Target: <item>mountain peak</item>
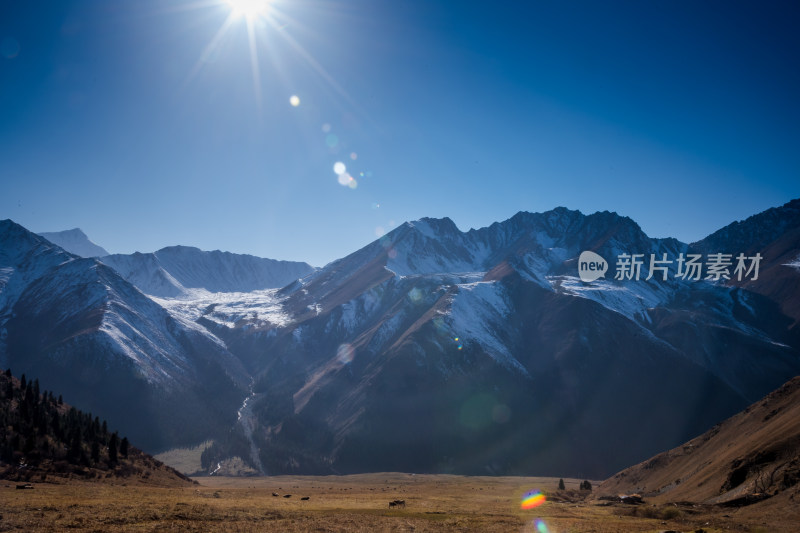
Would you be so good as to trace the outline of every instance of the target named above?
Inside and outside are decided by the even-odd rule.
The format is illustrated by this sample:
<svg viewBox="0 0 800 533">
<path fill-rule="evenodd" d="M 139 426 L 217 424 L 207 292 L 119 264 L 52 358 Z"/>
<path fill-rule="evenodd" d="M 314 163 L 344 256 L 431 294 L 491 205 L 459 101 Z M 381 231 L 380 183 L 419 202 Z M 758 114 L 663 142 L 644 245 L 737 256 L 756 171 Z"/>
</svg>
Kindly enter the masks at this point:
<svg viewBox="0 0 800 533">
<path fill-rule="evenodd" d="M 453 221 L 449 217 L 439 218 L 424 217 L 416 221 L 408 223 L 409 227 L 414 228 L 431 238 L 450 237 L 461 234 L 461 232 Z"/>
<path fill-rule="evenodd" d="M 47 232 L 39 233 L 40 236 L 57 245 L 69 252 L 82 257 L 100 257 L 110 255 L 105 249 L 91 241 L 85 233 L 79 228 L 72 229 L 56 232 Z"/>
<path fill-rule="evenodd" d="M 72 255 L 66 253 L 63 249 L 44 238 L 31 232 L 24 227 L 9 219 L 0 221 L 0 265 L 7 266 L 14 265 L 22 261 L 25 256 L 33 250 L 50 250 L 53 257 L 60 256 L 57 260 L 59 262 L 70 259 Z"/>
<path fill-rule="evenodd" d="M 159 249 L 155 254 L 164 253 L 201 253 L 204 251 L 199 248 L 191 246 L 181 245 L 172 245 Z"/>
</svg>

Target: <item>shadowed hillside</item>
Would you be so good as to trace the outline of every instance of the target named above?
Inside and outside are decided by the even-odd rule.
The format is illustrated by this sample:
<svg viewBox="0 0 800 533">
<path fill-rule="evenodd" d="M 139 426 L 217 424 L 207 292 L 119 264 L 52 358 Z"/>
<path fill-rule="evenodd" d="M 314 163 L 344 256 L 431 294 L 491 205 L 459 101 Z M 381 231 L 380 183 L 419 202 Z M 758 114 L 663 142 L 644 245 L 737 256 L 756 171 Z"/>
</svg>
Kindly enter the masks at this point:
<svg viewBox="0 0 800 533">
<path fill-rule="evenodd" d="M 150 484 L 178 486 L 190 483 L 188 478 L 130 445 L 129 440 L 108 429 L 106 422 L 65 404 L 61 398 L 48 391 L 40 391 L 39 380 L 27 381 L 24 375 L 18 380 L 8 370 L 0 375 L 0 479 L 29 482 L 61 482 L 69 479 L 100 480 L 128 479 Z"/>
<path fill-rule="evenodd" d="M 770 504 L 800 501 L 800 376 L 793 379 L 758 402 L 687 443 L 616 474 L 598 488 L 600 494 L 640 493 L 657 501 L 689 501 L 738 506 L 765 500 Z"/>
</svg>

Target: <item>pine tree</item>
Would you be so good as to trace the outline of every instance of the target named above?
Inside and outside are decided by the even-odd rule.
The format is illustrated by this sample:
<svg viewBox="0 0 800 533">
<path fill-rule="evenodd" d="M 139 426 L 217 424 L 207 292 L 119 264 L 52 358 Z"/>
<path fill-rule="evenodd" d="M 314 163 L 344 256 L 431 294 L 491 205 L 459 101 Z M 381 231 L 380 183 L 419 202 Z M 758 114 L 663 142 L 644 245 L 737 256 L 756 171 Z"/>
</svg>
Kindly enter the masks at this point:
<svg viewBox="0 0 800 533">
<path fill-rule="evenodd" d="M 25 401 L 28 405 L 29 406 L 33 406 L 35 400 L 33 388 L 31 383 L 29 383 L 27 387 L 25 389 Z"/>
<path fill-rule="evenodd" d="M 36 442 L 34 434 L 29 434 L 26 439 L 23 450 L 24 453 L 29 454 L 34 450 L 36 446 Z"/>
<path fill-rule="evenodd" d="M 76 461 L 80 459 L 82 452 L 82 444 L 81 439 L 80 432 L 78 428 L 72 428 L 72 436 L 68 453 L 69 460 Z"/>
<path fill-rule="evenodd" d="M 92 443 L 91 452 L 91 458 L 93 462 L 94 463 L 98 463 L 100 460 L 100 446 L 98 441 L 94 440 Z"/>
<path fill-rule="evenodd" d="M 127 437 L 124 437 L 121 442 L 120 449 L 120 453 L 123 457 L 127 459 L 128 458 L 129 446 L 129 441 Z"/>
<path fill-rule="evenodd" d="M 565 490 L 565 486 L 563 478 L 559 480 L 558 489 L 561 490 Z"/>
<path fill-rule="evenodd" d="M 118 462 L 118 437 L 116 432 L 113 433 L 109 442 L 108 451 L 109 449 L 109 463 L 113 464 Z"/>
</svg>

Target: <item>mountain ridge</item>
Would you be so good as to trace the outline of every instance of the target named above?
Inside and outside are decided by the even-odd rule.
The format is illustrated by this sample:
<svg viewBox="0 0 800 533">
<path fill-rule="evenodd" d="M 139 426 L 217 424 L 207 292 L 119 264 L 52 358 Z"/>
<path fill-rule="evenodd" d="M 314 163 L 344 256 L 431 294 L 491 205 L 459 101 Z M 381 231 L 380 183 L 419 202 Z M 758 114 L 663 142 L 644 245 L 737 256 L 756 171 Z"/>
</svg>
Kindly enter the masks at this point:
<svg viewBox="0 0 800 533">
<path fill-rule="evenodd" d="M 800 372 L 800 331 L 791 312 L 797 305 L 797 293 L 785 291 L 800 279 L 800 270 L 782 264 L 800 254 L 800 226 L 786 210 L 774 212 L 788 218 L 783 231 L 763 248 L 762 277 L 758 280 L 680 279 L 674 259 L 702 249 L 671 238 L 649 238 L 634 220 L 609 211 L 587 214 L 560 207 L 544 213 L 519 212 L 505 221 L 463 232 L 448 218 L 409 221 L 351 254 L 289 280 L 284 286 L 241 292 L 216 292 L 248 279 L 247 269 L 207 270 L 211 264 L 240 256 L 175 246 L 152 254 L 113 257 L 114 269 L 149 296 L 130 297 L 131 305 L 148 316 L 168 317 L 183 334 L 200 338 L 206 351 L 201 361 L 226 361 L 227 373 L 238 367 L 225 409 L 217 405 L 219 421 L 236 414 L 225 432 L 220 425 L 205 434 L 216 442 L 202 455 L 209 472 L 230 457 L 238 457 L 255 470 L 270 473 L 346 473 L 380 470 L 499 474 L 532 473 L 598 478 L 683 442 L 744 407 Z M 650 262 L 643 263 L 639 279 L 615 279 L 611 272 L 590 284 L 579 280 L 577 256 L 588 249 L 599 254 L 614 268 L 616 257 L 633 253 L 673 260 L 664 275 L 649 276 Z M 20 330 L 32 330 L 42 312 L 34 304 L 50 291 L 40 289 L 25 296 L 7 337 L 19 348 Z M 142 361 L 170 343 L 171 333 L 143 326 L 143 345 Z M 72 256 L 51 256 L 52 275 L 77 267 Z M 727 246 L 751 254 L 742 241 L 730 236 Z M 774 221 L 751 217 L 747 224 L 777 226 Z M 126 289 L 105 294 L 141 293 L 124 281 Z M 189 385 L 209 373 L 184 376 Z M 755 227 L 741 234 L 761 235 Z M 780 279 L 766 273 L 780 268 Z"/>
<path fill-rule="evenodd" d="M 235 419 L 235 409 L 243 396 L 248 378 L 239 361 L 229 353 L 221 341 L 193 322 L 172 315 L 97 259 L 77 257 L 10 221 L 2 221 L 0 228 L 0 363 L 38 377 L 48 386 L 63 391 L 73 402 L 106 418 L 124 426 L 126 432 L 147 448 L 154 449 L 185 439 L 197 440 L 209 431 L 202 426 L 221 426 Z M 181 429 L 180 419 L 188 419 L 191 427 Z M 212 403 L 205 397 L 212 393 L 218 396 Z M 154 423 L 162 426 L 158 432 L 151 431 Z"/>
<path fill-rule="evenodd" d="M 529 460 L 510 448 L 503 456 L 469 454 L 460 442 L 495 438 L 481 432 L 498 431 L 497 423 L 479 424 L 477 435 L 468 423 L 445 423 L 471 410 L 470 387 L 480 388 L 478 374 L 490 375 L 512 391 L 501 398 L 490 389 L 481 396 L 501 413 L 510 408 L 510 397 L 518 404 L 536 403 L 525 384 L 529 379 L 555 383 L 550 411 L 568 413 L 570 405 L 588 409 L 584 388 L 617 356 L 620 373 L 626 364 L 643 367 L 634 379 L 651 385 L 639 391 L 628 381 L 615 381 L 616 397 L 609 392 L 595 416 L 602 417 L 644 393 L 666 398 L 676 386 L 687 389 L 686 381 L 659 365 L 669 359 L 696 383 L 683 393 L 682 408 L 666 409 L 660 418 L 672 424 L 674 433 L 660 443 L 643 441 L 629 459 L 692 435 L 692 428 L 705 429 L 711 418 L 729 416 L 798 371 L 798 342 L 774 303 L 731 285 L 670 279 L 645 281 L 646 266 L 639 281 L 602 280 L 589 285 L 576 280 L 576 257 L 581 250 L 592 249 L 609 258 L 624 252 L 678 255 L 690 251 L 689 245 L 673 239 L 650 239 L 633 220 L 613 213 L 584 214 L 564 208 L 541 214 L 521 214 L 483 229 L 459 232 L 451 220 L 429 219 L 406 223 L 376 241 L 275 293 L 276 301 L 290 316 L 280 324 L 245 322 L 223 327 L 207 324 L 257 372 L 255 387 L 262 399 L 253 409 L 260 410 L 262 462 L 279 472 L 353 472 L 360 468 L 443 471 L 506 473 L 540 471 L 544 464 L 601 477 L 616 460 L 619 447 L 589 452 L 574 443 L 578 434 L 597 442 L 607 441 L 606 430 L 583 418 L 549 429 L 566 451 L 556 452 L 545 443 L 528 448 Z M 408 383 L 428 383 L 434 393 L 408 384 L 423 401 L 412 407 L 374 408 L 394 401 L 384 393 L 398 377 Z M 546 307 L 563 309 L 561 322 L 551 323 L 540 336 L 530 338 L 528 333 L 547 316 Z M 416 421 L 431 419 L 423 405 L 461 405 L 462 409 L 436 408 L 451 414 L 422 428 Z M 587 336 L 596 331 L 629 331 L 630 346 L 609 344 L 603 337 Z M 718 414 L 689 423 L 673 417 L 680 411 Z M 421 438 L 427 452 L 410 453 L 418 445 L 403 438 L 398 427 Z M 290 428 L 314 428 L 317 442 L 308 442 Z M 667 384 L 649 383 L 646 375 L 673 375 Z M 582 452 L 598 460 L 578 467 L 573 458 Z M 532 358 L 527 346 L 546 347 L 545 353 Z M 641 407 L 630 407 L 630 418 L 646 416 Z M 618 430 L 632 443 L 637 437 L 622 425 Z M 516 425 L 534 423 L 525 416 L 513 414 Z M 636 352 L 660 354 L 634 363 Z M 576 372 L 583 365 L 595 366 L 594 375 Z M 524 434 L 506 436 L 516 443 L 532 437 Z M 454 384 L 453 376 L 463 376 L 471 386 Z M 756 317 L 774 317 L 775 328 Z M 559 366 L 559 358 L 578 366 Z M 556 353 L 554 363 L 541 356 Z M 750 356 L 761 351 L 759 361 Z"/>
<path fill-rule="evenodd" d="M 204 290 L 210 292 L 247 292 L 264 289 L 279 288 L 314 271 L 307 263 L 275 260 L 249 255 L 218 251 L 204 251 L 190 246 L 169 246 L 152 253 L 116 254 L 99 258 L 148 295 L 166 298 L 178 298 L 187 296 L 194 290 Z"/>
<path fill-rule="evenodd" d="M 99 257 L 108 255 L 108 252 L 102 247 L 92 242 L 84 232 L 79 228 L 73 228 L 73 229 L 56 232 L 43 232 L 38 234 L 69 252 L 82 257 Z"/>
</svg>

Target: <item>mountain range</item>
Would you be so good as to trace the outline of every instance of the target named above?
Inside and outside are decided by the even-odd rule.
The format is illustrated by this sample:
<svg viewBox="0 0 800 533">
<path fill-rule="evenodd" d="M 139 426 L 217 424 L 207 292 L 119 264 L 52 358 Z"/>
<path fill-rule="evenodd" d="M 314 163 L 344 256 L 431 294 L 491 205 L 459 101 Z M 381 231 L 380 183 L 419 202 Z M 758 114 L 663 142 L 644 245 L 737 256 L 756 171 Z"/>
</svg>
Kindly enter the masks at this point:
<svg viewBox="0 0 800 533">
<path fill-rule="evenodd" d="M 371 244 L 323 267 L 172 246 L 154 253 L 81 259 L 10 221 L 0 222 L 0 362 L 64 392 L 70 402 L 106 417 L 149 452 L 214 439 L 203 459 L 211 472 L 236 455 L 262 473 L 330 473 L 389 471 L 551 475 L 600 478 L 695 437 L 800 373 L 798 282 L 800 278 L 800 199 L 725 227 L 695 244 L 648 237 L 632 219 L 605 211 L 588 215 L 561 207 L 544 213 L 520 213 L 505 221 L 462 233 L 448 218 L 407 222 Z M 731 254 L 727 280 L 681 277 L 682 260 L 694 254 L 711 263 L 713 254 Z M 582 251 L 593 251 L 609 263 L 605 277 L 586 283 L 577 275 Z M 615 279 L 612 271 L 627 255 L 642 254 L 641 277 Z M 759 271 L 738 279 L 734 270 L 739 253 L 751 263 L 760 253 Z M 651 258 L 665 261 L 665 270 L 650 269 Z"/>
</svg>

